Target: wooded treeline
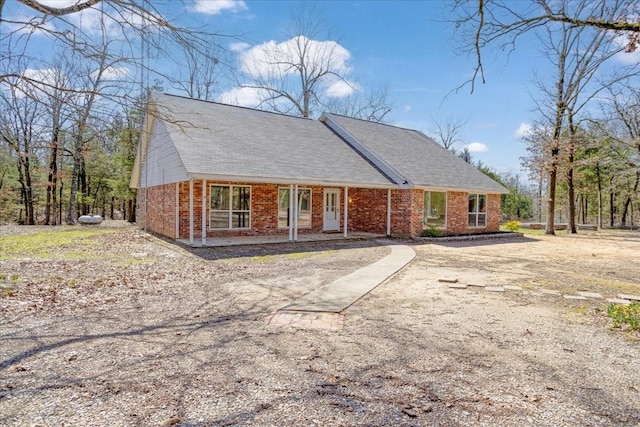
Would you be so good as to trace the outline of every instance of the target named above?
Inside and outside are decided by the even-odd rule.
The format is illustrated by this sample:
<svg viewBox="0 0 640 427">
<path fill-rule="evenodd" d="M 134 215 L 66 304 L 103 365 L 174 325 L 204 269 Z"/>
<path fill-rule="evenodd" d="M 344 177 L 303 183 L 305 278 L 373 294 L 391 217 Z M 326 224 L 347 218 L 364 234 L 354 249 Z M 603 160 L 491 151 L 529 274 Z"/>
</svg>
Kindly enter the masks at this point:
<svg viewBox="0 0 640 427">
<path fill-rule="evenodd" d="M 105 117 L 97 117 L 95 112 L 86 112 L 87 104 L 82 109 L 74 96 L 67 103 L 56 97 L 34 97 L 14 93 L 10 98 L 4 97 L 0 100 L 0 136 L 2 140 L 0 151 L 0 223 L 41 224 L 51 225 L 73 223 L 82 214 L 97 214 L 107 218 L 135 221 L 135 192 L 129 188 L 129 180 L 139 138 L 139 126 L 142 115 L 138 106 L 133 106 L 125 113 L 104 112 Z"/>
<path fill-rule="evenodd" d="M 536 0 L 520 3 L 503 0 L 456 0 L 453 10 L 465 50 L 477 58 L 475 72 L 467 83 L 472 92 L 477 81 L 485 82 L 483 52 L 488 49 L 512 52 L 522 37 L 535 42 L 545 60 L 539 62 L 544 71 L 533 71 L 531 91 L 535 107 L 534 117 L 524 138 L 528 151 L 522 162 L 532 181 L 537 183 L 536 216 L 538 221 L 546 220 L 546 234 L 554 234 L 556 220 L 568 223 L 569 232 L 576 233 L 578 222 L 621 227 L 636 226 L 640 223 L 640 202 L 638 194 L 640 182 L 640 137 L 639 58 L 634 54 L 638 46 L 640 2 L 624 0 Z"/>
<path fill-rule="evenodd" d="M 144 0 L 89 0 L 67 7 L 58 7 L 35 1 L 18 0 L 11 12 L 0 2 L 0 189 L 0 223 L 17 222 L 24 224 L 72 224 L 82 214 L 98 214 L 106 218 L 135 220 L 135 192 L 128 187 L 148 91 L 168 89 L 193 98 L 238 103 L 240 99 L 254 99 L 253 107 L 314 118 L 324 110 L 381 122 L 391 109 L 385 87 L 365 90 L 350 77 L 349 52 L 324 31 L 324 17 L 315 7 L 301 4 L 292 11 L 291 23 L 285 34 L 288 40 L 276 45 L 265 43 L 234 53 L 221 47 L 219 40 L 226 37 L 203 29 L 178 26 L 167 14 L 177 12 L 169 4 Z"/>
<path fill-rule="evenodd" d="M 554 158 L 548 155 L 549 147 L 553 140 L 543 128 L 533 130 L 525 139 L 528 146 L 529 155 L 523 159 L 523 164 L 530 170 L 532 180 L 538 180 L 538 194 L 536 206 L 537 216 L 544 220 L 547 205 L 548 173 L 552 160 L 557 170 L 556 203 L 556 221 L 572 224 L 572 215 L 576 224 L 596 224 L 602 227 L 640 227 L 640 89 L 631 86 L 626 82 L 613 85 L 603 93 L 598 114 L 582 120 L 571 129 L 564 129 L 556 140 L 557 150 Z"/>
</svg>

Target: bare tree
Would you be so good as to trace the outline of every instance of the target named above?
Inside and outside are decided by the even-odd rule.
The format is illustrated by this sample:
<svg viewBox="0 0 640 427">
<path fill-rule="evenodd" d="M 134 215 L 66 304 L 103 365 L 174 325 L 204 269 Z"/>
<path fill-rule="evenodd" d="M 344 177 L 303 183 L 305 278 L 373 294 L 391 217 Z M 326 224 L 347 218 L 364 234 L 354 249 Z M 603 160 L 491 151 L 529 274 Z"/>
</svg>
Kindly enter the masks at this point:
<svg viewBox="0 0 640 427">
<path fill-rule="evenodd" d="M 548 196 L 546 234 L 555 234 L 556 187 L 560 165 L 566 170 L 566 181 L 568 189 L 568 211 L 569 229 L 571 233 L 577 232 L 575 220 L 574 158 L 576 147 L 579 142 L 579 118 L 582 111 L 610 82 L 595 80 L 596 74 L 603 64 L 625 48 L 615 44 L 615 34 L 599 28 L 581 27 L 561 22 L 547 25 L 544 38 L 540 37 L 542 48 L 555 70 L 554 82 L 549 84 L 546 80 L 539 78 L 536 85 L 544 97 L 536 103 L 543 117 L 544 126 L 550 129 L 550 140 L 541 139 L 537 142 L 545 142 L 546 147 L 548 182 Z M 576 2 L 562 1 L 557 3 L 570 3 L 575 6 L 590 10 L 590 3 L 585 1 L 576 6 Z M 582 14 L 582 9 L 577 8 L 577 13 Z M 630 74 L 636 70 L 625 70 Z M 616 75 L 613 79 L 621 77 Z"/>
<path fill-rule="evenodd" d="M 67 7 L 59 7 L 35 0 L 17 0 L 33 11 L 33 15 L 25 17 L 6 10 L 11 3 L 0 2 L 0 21 L 3 31 L 0 37 L 0 60 L 4 65 L 0 74 L 0 86 L 19 86 L 32 85 L 38 90 L 47 87 L 78 93 L 81 89 L 69 87 L 56 88 L 54 83 L 26 73 L 20 64 L 33 63 L 45 68 L 52 68 L 37 50 L 32 48 L 32 39 L 37 36 L 47 39 L 61 51 L 74 52 L 87 58 L 107 55 L 106 62 L 119 62 L 130 67 L 140 73 L 136 78 L 148 81 L 150 75 L 169 77 L 153 62 L 153 58 L 171 57 L 175 52 L 184 49 L 214 61 L 212 54 L 212 42 L 217 35 L 197 29 L 183 28 L 167 18 L 148 0 L 81 0 Z M 101 32 L 108 28 L 110 34 L 114 34 L 112 48 L 105 52 L 102 45 L 94 43 L 94 28 L 87 28 L 77 16 L 82 13 L 90 13 L 92 19 L 97 15 Z M 130 97 L 126 97 L 126 102 L 131 102 Z"/>
<path fill-rule="evenodd" d="M 640 165 L 637 160 L 640 159 L 640 89 L 632 86 L 626 81 L 618 91 L 610 90 L 610 107 L 613 119 L 618 123 L 621 134 L 618 138 L 621 143 L 631 149 L 630 155 L 626 157 L 625 172 L 632 177 L 632 183 L 624 198 L 620 223 L 623 227 L 627 225 L 627 218 L 631 211 L 631 205 L 633 200 L 637 198 L 640 187 Z"/>
<path fill-rule="evenodd" d="M 20 185 L 20 194 L 25 216 L 23 220 L 25 225 L 35 225 L 34 197 L 32 171 L 35 164 L 35 150 L 39 137 L 38 118 L 41 114 L 40 105 L 32 102 L 21 93 L 17 88 L 13 88 L 13 92 L 0 91 L 0 141 L 7 145 L 14 153 L 18 174 L 18 181 Z"/>
<path fill-rule="evenodd" d="M 460 136 L 460 130 L 467 124 L 468 120 L 466 119 L 454 119 L 440 120 L 432 119 L 431 125 L 428 130 L 432 137 L 445 148 L 453 152 L 455 152 L 454 144 L 463 142 Z"/>
<path fill-rule="evenodd" d="M 72 137 L 73 143 L 70 149 L 73 162 L 73 168 L 70 188 L 69 205 L 66 220 L 67 224 L 75 224 L 76 197 L 84 163 L 84 151 L 87 144 L 95 137 L 94 133 L 100 125 L 92 126 L 91 122 L 97 120 L 102 123 L 106 120 L 98 119 L 100 112 L 99 105 L 102 94 L 109 93 L 108 86 L 107 73 L 115 64 L 108 62 L 108 55 L 104 53 L 93 61 L 87 61 L 83 64 L 84 68 L 79 74 L 80 78 L 76 87 L 82 87 L 84 94 L 75 97 L 74 125 L 72 131 Z M 105 53 L 108 48 L 108 42 L 103 45 Z"/>
<path fill-rule="evenodd" d="M 238 83 L 239 91 L 227 93 L 222 99 L 228 102 L 237 102 L 283 113 L 307 117 L 317 116 L 325 110 L 375 121 L 382 121 L 391 108 L 387 98 L 387 89 L 378 89 L 363 93 L 360 85 L 349 79 L 350 69 L 348 63 L 351 53 L 338 43 L 326 27 L 326 21 L 316 4 L 300 3 L 292 13 L 291 22 L 285 35 L 287 39 L 280 43 L 271 41 L 255 46 L 240 53 L 238 57 L 240 61 Z M 250 96 L 249 102 L 242 102 L 240 96 Z"/>
<path fill-rule="evenodd" d="M 472 93 L 478 79 L 485 84 L 485 76 L 482 58 L 482 51 L 491 46 L 508 51 L 515 49 L 517 40 L 526 34 L 553 24 L 564 24 L 568 27 L 577 27 L 598 29 L 611 32 L 612 35 L 627 35 L 627 51 L 636 50 L 640 28 L 640 23 L 637 18 L 640 14 L 640 6 L 637 1 L 617 0 L 584 0 L 574 1 L 534 0 L 527 2 L 514 2 L 507 0 L 456 0 L 452 7 L 456 27 L 463 40 L 463 50 L 474 55 L 477 61 L 471 78 L 460 87 L 470 84 Z"/>
<path fill-rule="evenodd" d="M 318 106 L 322 104 L 322 98 L 329 85 L 342 86 L 346 85 L 348 92 L 356 88 L 344 76 L 345 67 L 344 62 L 348 57 L 348 52 L 327 34 L 321 34 L 324 25 L 323 19 L 315 8 L 304 7 L 293 12 L 291 24 L 286 34 L 287 41 L 277 44 L 270 42 L 255 47 L 242 55 L 244 78 L 248 78 L 249 82 L 241 84 L 242 88 L 251 89 L 260 94 L 260 106 L 266 106 L 270 109 L 278 112 L 291 113 L 304 117 L 308 117 L 319 113 Z"/>
<path fill-rule="evenodd" d="M 192 98 L 204 100 L 213 100 L 220 92 L 220 82 L 223 71 L 223 65 L 219 59 L 223 52 L 212 41 L 211 46 L 211 50 L 204 54 L 197 49 L 192 49 L 188 46 L 183 49 L 181 58 L 185 61 L 177 66 L 178 73 L 167 77 L 172 87 L 184 93 L 188 96 Z"/>
<path fill-rule="evenodd" d="M 329 111 L 337 114 L 374 122 L 384 123 L 386 115 L 393 109 L 388 98 L 388 89 L 386 88 L 371 90 L 365 93 L 359 92 L 340 98 L 331 98 L 326 101 L 324 106 Z"/>
</svg>

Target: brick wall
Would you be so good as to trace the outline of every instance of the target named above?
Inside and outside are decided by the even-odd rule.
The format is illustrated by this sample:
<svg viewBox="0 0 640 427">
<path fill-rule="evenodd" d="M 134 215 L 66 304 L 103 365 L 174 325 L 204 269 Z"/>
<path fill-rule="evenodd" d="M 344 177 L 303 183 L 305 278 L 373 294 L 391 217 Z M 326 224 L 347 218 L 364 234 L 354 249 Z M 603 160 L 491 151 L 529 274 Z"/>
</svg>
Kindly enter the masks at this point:
<svg viewBox="0 0 640 427">
<path fill-rule="evenodd" d="M 171 238 L 189 238 L 189 182 L 178 183 L 179 205 L 179 236 L 175 235 L 176 223 L 176 184 L 168 184 L 149 188 L 138 192 L 138 204 L 137 219 L 140 226 Z M 273 184 L 255 184 L 215 181 L 207 181 L 206 220 L 208 229 L 208 215 L 210 184 L 230 185 L 249 185 L 251 189 L 251 227 L 247 229 L 223 230 L 207 230 L 207 237 L 214 237 L 288 234 L 288 228 L 278 228 L 278 187 L 289 188 Z M 376 189 L 349 188 L 348 232 L 359 231 L 386 234 L 387 202 L 387 189 Z M 423 222 L 424 194 L 423 190 L 391 190 L 391 234 L 395 236 L 419 236 L 424 228 Z M 487 196 L 487 227 L 469 228 L 467 224 L 468 192 L 447 192 L 447 235 L 492 232 L 499 231 L 500 209 L 500 195 L 495 194 Z M 298 233 L 322 233 L 323 217 L 324 187 L 299 185 L 299 188 L 311 188 L 312 200 L 311 205 L 312 215 L 311 228 L 299 228 Z M 194 237 L 200 237 L 202 226 L 202 180 L 194 181 Z M 340 227 L 343 231 L 344 207 L 344 188 L 334 188 L 340 191 Z M 149 210 L 145 216 L 145 207 Z M 148 203 L 144 204 L 147 196 Z"/>
<path fill-rule="evenodd" d="M 391 219 L 391 234 L 395 236 L 416 236 L 421 234 L 423 227 L 424 191 L 417 189 L 411 190 L 392 190 Z"/>
<path fill-rule="evenodd" d="M 175 234 L 176 218 L 175 202 L 176 198 L 175 184 L 167 184 L 138 190 L 138 202 L 136 214 L 137 223 L 142 227 L 150 231 L 172 238 L 176 238 Z"/>
<path fill-rule="evenodd" d="M 359 231 L 383 234 L 386 234 L 387 202 L 387 189 L 373 189 L 349 188 L 348 193 L 349 204 L 348 219 L 349 226 L 348 231 Z"/>
<path fill-rule="evenodd" d="M 463 192 L 447 192 L 447 227 L 446 234 L 454 235 L 457 234 L 474 234 L 499 231 L 500 211 L 500 194 L 491 194 L 487 195 L 487 218 L 486 227 L 478 227 L 468 228 L 468 201 L 469 193 Z"/>
<path fill-rule="evenodd" d="M 286 185 L 266 184 L 256 184 L 221 181 L 207 181 L 207 205 L 209 201 L 210 184 L 226 185 L 247 185 L 251 187 L 251 227 L 247 229 L 222 230 L 212 229 L 207 230 L 207 237 L 225 237 L 288 234 L 288 228 L 278 228 L 278 188 L 290 188 Z M 322 233 L 323 219 L 323 209 L 324 187 L 299 185 L 299 189 L 306 188 L 311 188 L 311 228 L 299 228 L 297 233 Z M 180 183 L 180 238 L 189 238 L 189 182 Z M 201 219 L 202 181 L 194 181 L 194 236 L 201 237 Z M 340 190 L 340 209 L 343 213 L 343 190 Z M 343 218 L 341 213 L 340 223 L 342 228 Z"/>
</svg>

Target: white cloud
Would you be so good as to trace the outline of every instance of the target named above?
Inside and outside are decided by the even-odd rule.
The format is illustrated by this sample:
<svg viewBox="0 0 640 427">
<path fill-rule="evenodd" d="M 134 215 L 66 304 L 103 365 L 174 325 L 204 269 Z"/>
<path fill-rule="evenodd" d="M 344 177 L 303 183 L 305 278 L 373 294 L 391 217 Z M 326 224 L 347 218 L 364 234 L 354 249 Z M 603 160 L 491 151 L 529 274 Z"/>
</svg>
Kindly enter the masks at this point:
<svg viewBox="0 0 640 427">
<path fill-rule="evenodd" d="M 403 107 L 403 111 L 405 112 L 409 112 L 412 108 L 412 106 L 410 105 L 406 105 Z"/>
<path fill-rule="evenodd" d="M 633 52 L 628 52 L 624 51 L 616 54 L 615 57 L 619 62 L 626 64 L 636 64 L 640 62 L 640 49 Z M 625 35 L 620 35 L 615 38 L 615 44 L 617 48 L 626 47 L 629 43 L 629 38 Z"/>
<path fill-rule="evenodd" d="M 108 67 L 103 71 L 102 76 L 102 80 L 110 81 L 119 80 L 124 80 L 129 77 L 131 73 L 129 69 L 125 67 L 115 67 L 111 66 L 113 67 Z M 91 74 L 93 78 L 97 78 L 98 70 Z"/>
<path fill-rule="evenodd" d="M 243 42 L 235 42 L 237 43 L 232 43 L 229 45 L 229 49 L 234 52 L 241 52 L 245 51 L 251 47 L 251 45 L 247 43 Z"/>
<path fill-rule="evenodd" d="M 201 13 L 211 15 L 216 15 L 226 11 L 234 13 L 246 10 L 249 10 L 244 0 L 195 0 L 193 6 L 188 9 L 191 11 L 197 13 Z"/>
<path fill-rule="evenodd" d="M 218 97 L 218 101 L 223 103 L 248 107 L 257 107 L 263 99 L 267 98 L 267 94 L 264 89 L 245 87 L 235 88 L 223 93 Z"/>
<path fill-rule="evenodd" d="M 514 136 L 517 138 L 523 138 L 529 135 L 530 135 L 533 130 L 532 126 L 530 124 L 526 123 L 521 123 L 517 129 L 516 130 Z"/>
<path fill-rule="evenodd" d="M 484 144 L 479 142 L 474 142 L 464 146 L 470 151 L 468 152 L 475 153 L 488 152 L 489 148 Z"/>
<path fill-rule="evenodd" d="M 318 41 L 309 39 L 303 36 L 299 36 L 280 43 L 271 40 L 240 52 L 240 68 L 250 79 L 264 81 L 277 81 L 294 75 L 297 71 L 295 65 L 300 63 L 302 57 L 308 69 L 315 70 L 322 69 L 327 71 L 326 77 L 322 78 L 320 82 L 325 95 L 335 97 L 343 97 L 351 94 L 360 87 L 355 83 L 342 81 L 347 78 L 351 71 L 348 62 L 351 56 L 350 52 L 335 41 Z M 340 75 L 343 79 L 337 79 L 334 75 Z M 246 46 L 235 46 L 240 49 Z"/>
<path fill-rule="evenodd" d="M 27 68 L 22 74 L 29 82 L 20 81 L 15 85 L 16 90 L 15 94 L 17 98 L 22 98 L 26 96 L 37 97 L 43 94 L 48 94 L 53 90 L 52 87 L 57 87 L 61 78 L 61 72 L 57 69 L 33 69 Z"/>
<path fill-rule="evenodd" d="M 348 96 L 361 88 L 355 83 L 351 82 L 340 79 L 336 79 L 335 81 L 328 83 L 326 88 L 324 92 L 327 96 L 336 98 L 340 98 Z"/>
</svg>

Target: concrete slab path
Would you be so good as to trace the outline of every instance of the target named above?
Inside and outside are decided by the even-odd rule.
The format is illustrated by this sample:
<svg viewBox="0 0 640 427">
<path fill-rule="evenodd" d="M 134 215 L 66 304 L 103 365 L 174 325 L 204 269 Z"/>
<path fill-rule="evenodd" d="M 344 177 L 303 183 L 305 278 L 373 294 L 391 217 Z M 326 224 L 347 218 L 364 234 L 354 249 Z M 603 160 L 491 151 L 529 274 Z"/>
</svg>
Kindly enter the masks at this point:
<svg viewBox="0 0 640 427">
<path fill-rule="evenodd" d="M 338 279 L 330 284 L 316 290 L 281 308 L 281 310 L 310 312 L 322 312 L 337 313 L 341 312 L 386 280 L 410 262 L 415 256 L 414 250 L 407 245 L 389 245 L 391 253 L 383 258 L 371 264 Z"/>
</svg>

